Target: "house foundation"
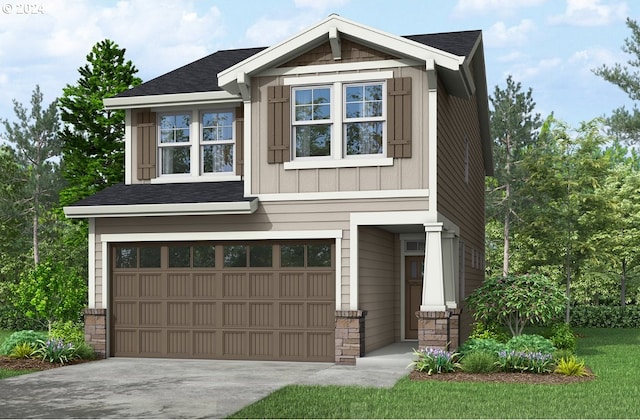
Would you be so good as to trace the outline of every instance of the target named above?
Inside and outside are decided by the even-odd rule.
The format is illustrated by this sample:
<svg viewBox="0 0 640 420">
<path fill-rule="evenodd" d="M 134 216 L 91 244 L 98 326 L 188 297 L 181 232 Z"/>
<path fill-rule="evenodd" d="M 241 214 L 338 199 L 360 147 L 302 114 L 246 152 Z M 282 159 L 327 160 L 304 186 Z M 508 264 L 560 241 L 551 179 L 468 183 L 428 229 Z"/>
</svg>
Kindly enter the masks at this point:
<svg viewBox="0 0 640 420">
<path fill-rule="evenodd" d="M 93 309 L 87 308 L 84 310 L 85 342 L 94 349 L 98 358 L 103 359 L 107 357 L 106 340 L 106 309 Z"/>
<path fill-rule="evenodd" d="M 360 357 L 364 356 L 365 350 L 365 322 L 366 311 L 358 310 L 356 311 L 336 311 L 335 322 L 335 363 L 339 365 L 356 365 L 356 357 Z"/>
<path fill-rule="evenodd" d="M 460 310 L 448 310 L 444 311 L 417 311 L 415 314 L 418 319 L 418 345 L 420 349 L 431 347 L 453 351 L 457 350 L 460 344 L 460 327 L 459 323 L 460 317 Z"/>
</svg>

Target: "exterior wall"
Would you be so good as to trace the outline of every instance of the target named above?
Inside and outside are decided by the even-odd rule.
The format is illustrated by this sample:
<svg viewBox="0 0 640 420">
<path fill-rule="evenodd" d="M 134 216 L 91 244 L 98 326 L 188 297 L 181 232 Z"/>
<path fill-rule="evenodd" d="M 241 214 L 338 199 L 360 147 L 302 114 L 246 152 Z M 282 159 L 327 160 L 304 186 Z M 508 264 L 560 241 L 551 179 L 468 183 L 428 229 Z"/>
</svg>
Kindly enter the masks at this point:
<svg viewBox="0 0 640 420">
<path fill-rule="evenodd" d="M 344 38 L 341 42 L 341 57 L 340 62 L 357 62 L 388 59 L 397 58 L 389 54 L 377 51 L 371 48 L 357 44 Z M 292 67 L 323 64 L 334 64 L 335 62 L 330 43 L 327 42 L 289 61 L 280 67 Z"/>
<path fill-rule="evenodd" d="M 102 255 L 102 234 L 130 234 L 159 233 L 159 241 L 175 232 L 227 232 L 260 231 L 268 232 L 314 230 L 342 230 L 341 268 L 342 291 L 341 295 L 342 309 L 349 310 L 349 280 L 350 212 L 375 212 L 396 211 L 400 208 L 406 211 L 427 211 L 427 200 L 423 198 L 412 199 L 342 200 L 319 200 L 295 202 L 289 201 L 262 203 L 257 211 L 250 215 L 232 215 L 175 217 L 112 218 L 96 219 L 95 227 L 96 248 L 96 269 L 95 273 L 96 291 L 96 308 L 106 308 L 106 297 L 102 292 L 106 270 L 102 268 L 107 264 Z"/>
<path fill-rule="evenodd" d="M 399 67 L 391 69 L 395 77 L 412 77 L 412 158 L 393 158 L 393 166 L 349 167 L 309 169 L 284 169 L 285 163 L 268 163 L 268 148 L 266 135 L 268 110 L 266 100 L 268 86 L 284 84 L 284 77 L 274 76 L 255 77 L 252 81 L 252 121 L 251 146 L 253 158 L 251 163 L 252 167 L 251 190 L 253 194 L 308 193 L 343 191 L 368 191 L 383 190 L 428 189 L 428 150 L 426 142 L 428 132 L 427 119 L 422 117 L 428 113 L 426 72 L 420 69 L 411 67 Z M 358 71 L 359 76 L 367 71 Z M 339 74 L 335 72 L 321 74 Z"/>
<path fill-rule="evenodd" d="M 460 240 L 464 242 L 464 281 L 464 285 L 459 285 L 463 295 L 458 297 L 459 303 L 463 304 L 463 299 L 482 283 L 484 276 L 484 176 L 483 155 L 481 143 L 476 100 L 475 96 L 466 100 L 448 95 L 443 85 L 439 84 L 438 89 L 438 191 L 437 199 L 438 211 L 460 227 Z M 460 324 L 462 328 L 461 340 L 468 336 L 471 319 L 469 312 L 462 310 Z M 468 175 L 464 176 L 467 169 Z"/>
<path fill-rule="evenodd" d="M 359 259 L 358 263 L 360 268 L 359 291 L 359 300 L 360 308 L 367 312 L 365 320 L 366 331 L 365 340 L 365 352 L 369 352 L 394 342 L 395 324 L 395 312 L 397 291 L 400 287 L 400 271 L 394 271 L 395 263 L 399 253 L 395 247 L 394 234 L 375 227 L 361 226 L 359 230 Z"/>
</svg>

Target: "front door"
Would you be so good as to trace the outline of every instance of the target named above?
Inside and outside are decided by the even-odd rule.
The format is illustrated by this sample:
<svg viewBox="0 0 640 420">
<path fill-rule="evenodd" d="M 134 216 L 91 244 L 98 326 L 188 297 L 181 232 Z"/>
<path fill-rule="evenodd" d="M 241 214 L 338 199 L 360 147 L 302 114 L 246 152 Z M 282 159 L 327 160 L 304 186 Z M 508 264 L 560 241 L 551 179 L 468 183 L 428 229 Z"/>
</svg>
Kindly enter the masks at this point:
<svg viewBox="0 0 640 420">
<path fill-rule="evenodd" d="M 422 300 L 422 291 L 424 267 L 424 256 L 405 256 L 405 339 L 418 339 L 418 320 L 414 313 L 419 310 Z"/>
</svg>

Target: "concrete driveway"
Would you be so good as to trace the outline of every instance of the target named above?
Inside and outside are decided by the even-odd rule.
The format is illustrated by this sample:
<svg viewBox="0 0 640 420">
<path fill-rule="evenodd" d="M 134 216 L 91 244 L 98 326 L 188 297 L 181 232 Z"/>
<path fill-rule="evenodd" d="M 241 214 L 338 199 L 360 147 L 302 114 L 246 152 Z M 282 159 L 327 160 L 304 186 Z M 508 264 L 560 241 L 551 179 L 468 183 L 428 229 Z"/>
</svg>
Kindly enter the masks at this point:
<svg viewBox="0 0 640 420">
<path fill-rule="evenodd" d="M 115 358 L 71 366 L 0 380 L 0 418 L 223 418 L 289 384 L 392 386 L 399 378 L 408 373 L 406 366 L 411 360 L 410 345 L 400 343 L 359 359 L 357 366 L 337 366 L 327 363 L 270 362 Z"/>
</svg>

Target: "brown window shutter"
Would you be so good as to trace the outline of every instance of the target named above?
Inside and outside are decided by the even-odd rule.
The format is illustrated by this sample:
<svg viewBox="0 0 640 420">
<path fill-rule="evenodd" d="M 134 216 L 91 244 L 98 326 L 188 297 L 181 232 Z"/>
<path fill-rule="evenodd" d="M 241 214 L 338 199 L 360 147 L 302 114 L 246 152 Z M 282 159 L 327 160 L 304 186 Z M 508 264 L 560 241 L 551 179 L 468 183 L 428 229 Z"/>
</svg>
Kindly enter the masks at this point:
<svg viewBox="0 0 640 420">
<path fill-rule="evenodd" d="M 149 180 L 156 177 L 156 151 L 157 143 L 156 139 L 157 135 L 156 124 L 156 113 L 147 110 L 136 112 L 137 148 L 137 176 L 138 180 Z"/>
<path fill-rule="evenodd" d="M 236 175 L 242 176 L 244 167 L 244 106 L 236 107 L 236 146 L 235 150 L 236 168 Z"/>
<path fill-rule="evenodd" d="M 289 86 L 269 86 L 267 94 L 268 106 L 268 122 L 267 126 L 268 132 L 267 138 L 268 142 L 268 163 L 280 163 L 290 161 L 291 126 L 290 91 Z"/>
<path fill-rule="evenodd" d="M 409 77 L 391 79 L 387 81 L 387 156 L 397 158 L 411 158 L 411 120 L 412 116 L 411 97 L 411 78 Z"/>
</svg>

